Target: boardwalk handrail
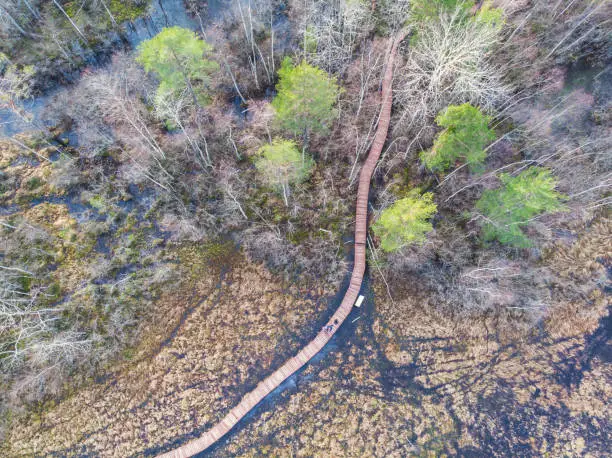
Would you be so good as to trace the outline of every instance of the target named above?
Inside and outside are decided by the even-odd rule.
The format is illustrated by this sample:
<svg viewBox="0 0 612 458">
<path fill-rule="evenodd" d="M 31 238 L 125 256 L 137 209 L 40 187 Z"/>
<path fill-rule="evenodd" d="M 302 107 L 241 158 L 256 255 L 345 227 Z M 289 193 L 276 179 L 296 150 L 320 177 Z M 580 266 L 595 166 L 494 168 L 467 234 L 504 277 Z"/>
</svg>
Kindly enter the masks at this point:
<svg viewBox="0 0 612 458">
<path fill-rule="evenodd" d="M 295 356 L 286 361 L 281 367 L 257 385 L 255 389 L 245 395 L 239 403 L 217 424 L 199 437 L 169 452 L 162 454 L 158 458 L 178 458 L 189 457 L 204 451 L 227 433 L 249 412 L 262 400 L 285 380 L 303 366 L 325 346 L 348 316 L 360 292 L 366 265 L 367 211 L 370 181 L 387 136 L 390 123 L 392 103 L 392 85 L 394 61 L 398 45 L 406 35 L 406 31 L 401 31 L 392 42 L 382 83 L 381 110 L 378 125 L 370 151 L 360 173 L 357 195 L 354 254 L 354 266 L 348 288 L 340 305 L 328 322 L 312 341 Z"/>
</svg>

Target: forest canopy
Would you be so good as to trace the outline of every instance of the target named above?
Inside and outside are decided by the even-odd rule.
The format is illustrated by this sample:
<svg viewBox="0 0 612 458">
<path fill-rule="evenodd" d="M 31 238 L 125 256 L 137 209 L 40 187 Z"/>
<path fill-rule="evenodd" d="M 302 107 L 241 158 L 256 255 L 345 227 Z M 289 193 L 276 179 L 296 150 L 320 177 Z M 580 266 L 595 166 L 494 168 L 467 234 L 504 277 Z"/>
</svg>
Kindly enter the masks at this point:
<svg viewBox="0 0 612 458">
<path fill-rule="evenodd" d="M 310 133 L 321 133 L 329 131 L 332 121 L 339 115 L 334 106 L 339 95 L 340 90 L 334 79 L 321 70 L 303 61 L 296 65 L 288 57 L 283 60 L 278 73 L 279 81 L 276 88 L 278 92 L 272 103 L 276 113 L 278 121 L 281 127 L 297 136 L 302 136 L 305 140 Z"/>
<path fill-rule="evenodd" d="M 434 119 L 438 126 L 444 128 L 435 138 L 433 147 L 429 150 L 421 153 L 421 159 L 429 171 L 443 171 L 453 166 L 458 158 L 465 161 L 473 171 L 481 168 L 486 157 L 485 146 L 495 139 L 495 132 L 487 127 L 491 119 L 477 108 L 468 103 L 457 106 L 449 106 Z"/>
<path fill-rule="evenodd" d="M 603 456 L 610 448 L 601 411 L 610 389 L 603 355 L 609 323 L 611 128 L 610 1 L 601 0 L 376 0 L 211 0 L 0 0 L 0 456 L 159 455 L 225 415 L 230 404 L 331 323 L 325 322 L 350 278 L 356 254 L 365 254 L 364 308 L 355 307 L 341 329 L 347 345 L 332 346 L 317 363 L 326 367 L 296 375 L 308 377 L 309 396 L 300 389 L 282 394 L 300 407 L 300 422 L 292 409 L 247 420 L 244 428 L 218 448 L 218 455 L 286 455 L 300 443 L 300 453 L 315 456 L 476 455 Z M 361 391 L 345 381 L 356 376 Z"/>
<path fill-rule="evenodd" d="M 187 89 L 197 104 L 205 104 L 208 99 L 207 91 L 211 82 L 210 75 L 219 68 L 217 63 L 204 57 L 212 52 L 212 46 L 207 43 L 190 30 L 175 26 L 164 29 L 152 39 L 144 41 L 139 45 L 137 60 L 147 72 L 152 72 L 158 77 L 160 82 L 157 92 L 157 97 L 162 98 L 170 94 L 176 94 Z"/>
</svg>

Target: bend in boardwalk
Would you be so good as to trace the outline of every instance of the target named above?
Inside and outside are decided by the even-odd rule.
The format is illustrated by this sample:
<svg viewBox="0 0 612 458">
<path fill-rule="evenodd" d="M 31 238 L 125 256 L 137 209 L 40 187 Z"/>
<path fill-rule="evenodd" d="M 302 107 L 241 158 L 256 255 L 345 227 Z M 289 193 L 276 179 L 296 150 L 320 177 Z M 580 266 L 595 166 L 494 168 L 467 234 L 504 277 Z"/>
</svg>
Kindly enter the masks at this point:
<svg viewBox="0 0 612 458">
<path fill-rule="evenodd" d="M 357 195 L 354 253 L 354 266 L 348 288 L 340 305 L 321 332 L 295 356 L 291 358 L 272 374 L 261 382 L 254 390 L 244 396 L 238 405 L 232 409 L 219 423 L 201 436 L 174 450 L 159 456 L 165 458 L 179 458 L 192 456 L 205 450 L 222 437 L 262 400 L 285 380 L 304 365 L 326 345 L 350 313 L 360 291 L 366 264 L 367 210 L 370 181 L 387 136 L 390 122 L 392 103 L 392 87 L 394 60 L 399 43 L 405 38 L 407 32 L 401 31 L 392 42 L 382 83 L 382 100 L 380 118 L 370 151 L 360 173 Z"/>
</svg>

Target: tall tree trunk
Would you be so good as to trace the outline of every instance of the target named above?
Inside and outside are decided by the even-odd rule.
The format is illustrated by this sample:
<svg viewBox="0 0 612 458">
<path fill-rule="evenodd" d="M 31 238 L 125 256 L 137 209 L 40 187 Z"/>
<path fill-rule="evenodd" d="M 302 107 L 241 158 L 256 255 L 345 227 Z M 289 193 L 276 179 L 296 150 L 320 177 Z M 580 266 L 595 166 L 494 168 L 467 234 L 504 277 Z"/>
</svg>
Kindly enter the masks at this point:
<svg viewBox="0 0 612 458">
<path fill-rule="evenodd" d="M 100 0 L 100 1 L 105 9 L 111 20 L 114 26 L 117 27 L 118 25 L 115 18 L 110 10 L 104 1 L 105 0 Z"/>
<path fill-rule="evenodd" d="M 23 0 L 23 1 L 34 17 L 38 19 L 42 19 L 41 18 L 39 11 L 32 6 L 29 1 L 30 0 Z"/>
<path fill-rule="evenodd" d="M 63 8 L 57 1 L 58 0 L 52 0 L 53 2 L 69 21 L 73 27 L 83 39 L 87 43 L 87 39 L 78 27 L 66 12 Z"/>
<path fill-rule="evenodd" d="M 29 35 L 9 12 L 9 11 L 0 5 L 0 12 L 7 16 L 9 20 L 13 25 L 22 35 L 27 36 Z"/>
</svg>

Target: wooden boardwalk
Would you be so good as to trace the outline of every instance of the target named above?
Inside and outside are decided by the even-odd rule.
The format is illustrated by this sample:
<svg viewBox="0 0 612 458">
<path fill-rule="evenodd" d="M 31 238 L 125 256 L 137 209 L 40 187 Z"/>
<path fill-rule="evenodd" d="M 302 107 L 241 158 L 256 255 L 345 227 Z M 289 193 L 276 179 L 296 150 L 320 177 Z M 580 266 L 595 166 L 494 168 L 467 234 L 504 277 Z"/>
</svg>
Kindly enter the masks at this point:
<svg viewBox="0 0 612 458">
<path fill-rule="evenodd" d="M 261 382 L 254 390 L 244 396 L 240 401 L 219 423 L 199 437 L 174 450 L 159 456 L 171 458 L 189 457 L 204 451 L 227 433 L 250 411 L 271 392 L 277 388 L 281 383 L 301 368 L 326 345 L 350 313 L 360 291 L 366 266 L 367 209 L 370 183 L 372 175 L 386 139 L 390 122 L 392 103 L 392 88 L 394 60 L 398 46 L 405 36 L 405 32 L 401 32 L 391 43 L 382 84 L 382 99 L 381 112 L 377 129 L 369 154 L 360 172 L 357 195 L 354 255 L 354 265 L 348 289 L 339 307 L 317 336 L 295 356 L 291 358 L 272 374 Z"/>
</svg>

